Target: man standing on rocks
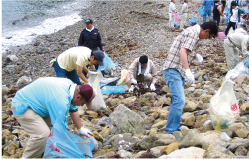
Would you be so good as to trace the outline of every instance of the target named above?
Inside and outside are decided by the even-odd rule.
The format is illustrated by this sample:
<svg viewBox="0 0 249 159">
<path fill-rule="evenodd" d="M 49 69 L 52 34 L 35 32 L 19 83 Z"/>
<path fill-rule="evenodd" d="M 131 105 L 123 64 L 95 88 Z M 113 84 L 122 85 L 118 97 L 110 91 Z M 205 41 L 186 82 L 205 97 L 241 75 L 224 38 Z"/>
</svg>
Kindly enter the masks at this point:
<svg viewBox="0 0 249 159">
<path fill-rule="evenodd" d="M 151 83 L 150 88 L 152 91 L 156 91 L 155 84 L 158 79 L 157 72 L 157 70 L 154 64 L 146 55 L 143 55 L 138 58 L 136 58 L 130 66 L 129 69 L 129 73 L 131 78 L 131 82 L 132 84 L 129 90 L 129 92 L 133 92 L 133 91 L 135 87 L 133 86 L 137 84 L 137 80 L 141 81 L 145 88 L 149 88 L 148 87 L 147 83 Z"/>
<path fill-rule="evenodd" d="M 85 47 L 74 47 L 67 50 L 60 54 L 56 60 L 55 59 L 51 62 L 54 62 L 53 66 L 55 70 L 57 78 L 58 77 L 68 78 L 70 79 L 75 83 L 79 85 L 81 85 L 81 83 L 80 79 L 84 81 L 86 84 L 90 84 L 86 77 L 87 76 L 83 74 L 83 70 L 86 74 L 90 75 L 95 75 L 98 73 L 96 72 L 91 71 L 85 66 L 90 65 L 98 65 L 103 66 L 103 60 L 105 56 L 103 52 L 98 50 L 92 51 L 89 48 Z"/>
<path fill-rule="evenodd" d="M 183 28 L 185 24 L 187 19 L 188 5 L 188 0 L 184 0 L 184 3 L 182 7 L 181 14 L 180 31 L 181 30 L 185 29 Z"/>
<path fill-rule="evenodd" d="M 214 5 L 214 1 L 212 0 L 203 0 L 202 6 L 203 4 L 204 8 L 204 9 L 206 13 L 205 17 L 204 15 L 203 18 L 203 23 L 207 22 L 206 21 L 206 14 L 207 16 L 208 14 L 209 20 L 212 20 L 211 9 L 211 7 L 215 6 Z"/>
<path fill-rule="evenodd" d="M 91 86 L 86 84 L 84 85 L 79 85 L 75 84 L 70 80 L 65 78 L 49 77 L 43 77 L 45 78 L 40 78 L 18 91 L 13 99 L 11 108 L 14 115 L 17 120 L 30 137 L 28 141 L 25 149 L 23 153 L 22 158 L 40 158 L 45 149 L 47 139 L 50 133 L 50 126 L 55 124 L 56 120 L 59 116 L 63 115 L 64 126 L 67 128 L 67 118 L 69 113 L 75 126 L 80 134 L 88 137 L 93 134 L 87 129 L 82 127 L 78 110 L 77 106 L 81 106 L 85 104 L 89 109 L 93 109 L 92 101 L 96 94 Z"/>
<path fill-rule="evenodd" d="M 249 36 L 242 33 L 232 33 L 234 34 L 229 34 L 225 40 L 224 41 L 224 46 L 226 58 L 228 70 L 232 70 L 239 62 L 239 55 L 238 48 L 239 48 L 244 56 L 249 56 L 249 53 L 247 51 L 247 46 L 249 42 Z"/>
<path fill-rule="evenodd" d="M 200 39 L 207 39 L 217 35 L 218 31 L 217 24 L 213 21 L 203 23 L 202 25 L 197 24 L 186 29 L 178 35 L 171 46 L 168 56 L 163 66 L 163 75 L 166 83 L 170 90 L 171 96 L 171 105 L 166 127 L 166 134 L 170 134 L 176 131 L 180 128 L 180 124 L 182 113 L 185 103 L 185 97 L 184 90 L 185 80 L 190 83 L 194 83 L 195 79 L 193 74 L 190 69 L 190 64 L 195 56 L 199 62 L 197 63 L 202 63 L 203 59 L 201 55 L 196 53 L 196 47 Z"/>
<path fill-rule="evenodd" d="M 97 47 L 101 48 L 99 49 L 103 51 L 104 51 L 101 40 L 101 37 L 99 31 L 95 28 L 94 28 L 93 24 L 93 20 L 91 19 L 87 19 L 86 21 L 85 19 L 86 28 L 81 32 L 80 37 L 78 42 L 78 46 L 83 46 L 87 47 L 92 50 L 97 50 Z"/>
<path fill-rule="evenodd" d="M 93 20 L 91 19 L 86 19 L 85 21 L 86 27 L 81 33 L 79 38 L 78 45 L 79 46 L 83 46 L 87 47 L 92 50 L 98 50 L 97 47 L 101 48 L 99 49 L 103 51 L 104 51 L 101 40 L 101 37 L 99 32 L 93 25 Z M 98 70 L 99 64 L 95 65 L 95 69 Z M 84 70 L 84 73 L 85 77 L 87 73 Z M 90 65 L 87 65 L 87 69 L 89 66 Z"/>
</svg>

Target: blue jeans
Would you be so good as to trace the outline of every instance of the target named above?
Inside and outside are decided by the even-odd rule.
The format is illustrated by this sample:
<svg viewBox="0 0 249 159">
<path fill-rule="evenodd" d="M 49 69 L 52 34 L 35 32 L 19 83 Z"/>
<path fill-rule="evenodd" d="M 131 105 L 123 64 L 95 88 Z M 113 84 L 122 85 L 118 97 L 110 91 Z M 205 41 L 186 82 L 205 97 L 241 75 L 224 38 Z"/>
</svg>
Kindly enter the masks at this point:
<svg viewBox="0 0 249 159">
<path fill-rule="evenodd" d="M 171 134 L 175 131 L 177 131 L 180 127 L 181 118 L 184 106 L 185 106 L 185 97 L 184 90 L 185 80 L 178 71 L 178 70 L 171 68 L 170 68 L 163 71 L 163 75 L 166 83 L 170 90 L 171 96 L 171 103 L 169 115 L 167 120 L 166 131 L 167 134 Z"/>
<path fill-rule="evenodd" d="M 66 70 L 61 68 L 58 63 L 56 58 L 56 61 L 54 63 L 54 69 L 56 73 L 57 78 L 58 77 L 67 78 L 69 79 L 78 85 L 79 85 L 83 84 L 81 83 L 78 75 L 77 74 L 76 70 L 70 71 L 70 72 Z"/>
<path fill-rule="evenodd" d="M 230 20 L 225 31 L 225 35 L 227 35 L 229 31 L 230 28 L 232 27 L 234 31 L 236 28 L 236 22 L 232 22 Z"/>
<path fill-rule="evenodd" d="M 205 10 L 206 14 L 204 17 L 203 15 L 203 23 L 207 22 L 206 21 L 206 16 L 207 14 L 209 18 L 209 21 L 212 20 L 211 11 L 211 9 L 208 11 Z"/>
</svg>

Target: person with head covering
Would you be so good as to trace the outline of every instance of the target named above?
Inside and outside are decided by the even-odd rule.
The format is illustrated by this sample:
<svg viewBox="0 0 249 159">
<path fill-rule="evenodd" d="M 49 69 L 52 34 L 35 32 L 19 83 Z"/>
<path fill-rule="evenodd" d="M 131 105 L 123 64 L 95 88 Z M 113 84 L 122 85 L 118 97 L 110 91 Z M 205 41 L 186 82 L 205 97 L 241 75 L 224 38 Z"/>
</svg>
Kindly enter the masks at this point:
<svg viewBox="0 0 249 159">
<path fill-rule="evenodd" d="M 101 40 L 101 37 L 99 32 L 93 25 L 93 20 L 91 19 L 86 19 L 85 21 L 86 27 L 81 33 L 79 38 L 78 45 L 79 46 L 83 46 L 87 47 L 92 50 L 97 50 L 97 47 L 101 48 L 99 49 L 103 51 L 104 51 Z"/>
<path fill-rule="evenodd" d="M 138 58 L 135 59 L 130 66 L 128 70 L 131 78 L 131 82 L 132 84 L 129 90 L 131 92 L 135 89 L 134 85 L 136 85 L 138 81 L 141 81 L 145 88 L 148 88 L 148 83 L 150 83 L 150 88 L 152 91 L 156 91 L 155 84 L 157 82 L 158 78 L 156 66 L 154 64 L 146 55 L 143 55 Z"/>
<path fill-rule="evenodd" d="M 181 118 L 184 106 L 185 106 L 185 95 L 184 90 L 185 80 L 190 83 L 194 83 L 195 79 L 194 75 L 190 69 L 190 65 L 195 56 L 198 63 L 202 63 L 203 59 L 201 55 L 196 53 L 196 49 L 198 45 L 199 39 L 207 39 L 212 37 L 217 36 L 218 30 L 217 24 L 213 21 L 203 23 L 202 25 L 197 24 L 193 26 L 189 27 L 180 33 L 175 39 L 173 43 L 170 48 L 167 58 L 163 66 L 163 76 L 165 80 L 167 86 L 169 87 L 171 95 L 171 99 L 170 110 L 169 115 L 167 120 L 166 131 L 167 134 L 171 134 L 179 129 L 180 127 Z"/>
<path fill-rule="evenodd" d="M 231 35 L 230 33 L 224 41 L 224 46 L 226 58 L 228 70 L 232 70 L 239 62 L 239 54 L 238 49 L 240 49 L 244 57 L 248 57 L 249 55 L 248 51 L 247 50 L 247 46 L 249 42 L 249 36 L 242 33 L 232 33 Z"/>
<path fill-rule="evenodd" d="M 236 31 L 233 33 L 241 33 L 245 35 L 248 35 L 247 31 L 247 27 L 246 24 L 242 24 L 241 27 L 240 27 L 234 30 Z"/>
<path fill-rule="evenodd" d="M 17 92 L 12 101 L 11 106 L 12 111 L 15 117 L 25 131 L 30 137 L 28 141 L 25 149 L 23 153 L 22 158 L 41 158 L 42 153 L 44 152 L 47 139 L 50 133 L 49 127 L 55 124 L 57 118 L 62 117 L 64 125 L 63 126 L 68 127 L 67 122 L 68 113 L 69 114 L 75 126 L 80 134 L 88 137 L 93 134 L 86 128 L 82 127 L 78 110 L 78 106 L 83 106 L 85 103 L 88 109 L 93 109 L 92 102 L 96 94 L 92 87 L 88 84 L 80 85 L 74 84 L 71 80 L 66 78 L 50 77 L 44 77 L 36 80 L 23 88 Z"/>
<path fill-rule="evenodd" d="M 81 83 L 80 79 L 85 82 L 85 83 L 90 84 L 87 78 L 86 79 L 86 74 L 90 75 L 89 76 L 98 74 L 97 73 L 97 72 L 90 71 L 87 67 L 89 65 L 98 65 L 103 66 L 103 60 L 105 56 L 103 52 L 104 51 L 96 50 L 93 51 L 86 47 L 81 47 L 77 46 L 79 47 L 74 47 L 67 50 L 60 54 L 56 60 L 52 60 L 54 69 L 55 69 L 56 75 L 58 77 L 68 78 L 72 80 L 75 84 L 81 85 Z M 83 72 L 84 70 L 85 74 Z"/>
</svg>

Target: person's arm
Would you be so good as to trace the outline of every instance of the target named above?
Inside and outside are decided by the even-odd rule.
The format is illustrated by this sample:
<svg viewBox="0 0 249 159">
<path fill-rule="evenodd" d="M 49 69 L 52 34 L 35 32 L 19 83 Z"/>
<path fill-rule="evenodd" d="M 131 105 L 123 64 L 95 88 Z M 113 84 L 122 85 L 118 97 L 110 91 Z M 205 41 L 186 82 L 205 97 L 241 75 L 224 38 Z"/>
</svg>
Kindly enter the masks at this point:
<svg viewBox="0 0 249 159">
<path fill-rule="evenodd" d="M 83 69 L 87 74 L 89 71 L 86 67 L 82 67 L 78 65 L 77 66 L 77 74 L 81 80 L 82 79 L 85 83 L 89 83 L 89 81 L 88 81 L 83 73 Z"/>
<path fill-rule="evenodd" d="M 136 61 L 133 61 L 129 68 L 128 73 L 129 71 L 130 77 L 131 79 L 135 79 L 134 75 L 136 71 L 137 74 L 137 59 L 134 60 Z"/>
<path fill-rule="evenodd" d="M 248 55 L 247 48 L 247 39 L 244 38 L 241 43 L 241 51 L 243 55 L 244 57 L 244 55 Z"/>
<path fill-rule="evenodd" d="M 83 31 L 82 31 L 79 38 L 78 45 L 79 46 L 83 46 L 84 40 L 84 38 Z"/>
<path fill-rule="evenodd" d="M 181 48 L 179 52 L 180 55 L 180 59 L 185 70 L 190 68 L 188 63 L 187 54 L 187 49 L 185 48 Z"/>
<path fill-rule="evenodd" d="M 82 126 L 80 119 L 79 111 L 75 111 L 77 112 L 69 112 L 70 116 L 73 121 L 74 124 L 78 131 Z"/>
<path fill-rule="evenodd" d="M 224 16 L 224 15 L 221 10 L 221 6 L 218 6 L 217 8 L 219 12 L 220 15 Z"/>
</svg>

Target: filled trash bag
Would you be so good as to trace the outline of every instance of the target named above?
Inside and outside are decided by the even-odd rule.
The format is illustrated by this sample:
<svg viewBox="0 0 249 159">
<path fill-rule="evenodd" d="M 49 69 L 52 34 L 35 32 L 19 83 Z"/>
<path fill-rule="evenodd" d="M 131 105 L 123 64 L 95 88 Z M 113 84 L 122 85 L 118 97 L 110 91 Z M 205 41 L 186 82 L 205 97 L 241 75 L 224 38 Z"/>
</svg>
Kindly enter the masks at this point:
<svg viewBox="0 0 249 159">
<path fill-rule="evenodd" d="M 107 108 L 102 95 L 100 88 L 100 84 L 99 80 L 100 82 L 103 78 L 102 72 L 101 74 L 99 70 L 97 75 L 90 76 L 89 79 L 88 79 L 91 85 L 95 91 L 96 95 L 92 102 L 94 110 L 96 111 L 97 110 L 106 110 Z"/>
<path fill-rule="evenodd" d="M 175 20 L 175 22 L 179 22 L 180 16 L 179 14 L 175 13 L 172 12 L 172 16 L 174 16 Z"/>
<path fill-rule="evenodd" d="M 118 86 L 123 85 L 129 84 L 130 82 L 130 76 L 128 70 L 124 69 L 121 71 L 121 77 L 117 83 L 116 85 Z"/>
<path fill-rule="evenodd" d="M 101 89 L 101 93 L 104 94 L 111 94 L 124 93 L 126 91 L 127 87 L 126 85 L 123 85 L 119 86 L 103 86 Z"/>
<path fill-rule="evenodd" d="M 206 13 L 203 7 L 201 7 L 196 10 L 200 13 L 201 17 L 206 16 Z"/>
<path fill-rule="evenodd" d="M 247 74 L 249 77 L 249 68 L 245 66 L 248 66 L 249 65 L 248 62 L 249 61 L 248 57 L 246 58 L 239 63 L 238 63 L 234 69 L 228 71 L 228 74 L 227 72 L 226 77 L 232 80 L 234 80 L 239 77 L 245 74 Z"/>
<path fill-rule="evenodd" d="M 44 156 L 42 157 L 47 158 L 85 158 L 87 157 L 92 158 L 92 151 L 94 148 L 94 144 L 93 140 L 89 139 L 90 140 L 85 140 L 77 135 L 74 134 L 69 132 L 65 126 L 63 122 L 63 114 L 60 114 L 60 117 L 56 119 L 56 121 L 47 140 L 45 148 Z"/>
<path fill-rule="evenodd" d="M 195 19 L 195 17 L 193 17 L 189 22 L 189 26 L 194 26 L 192 25 L 198 24 L 196 23 L 200 20 L 199 19 Z"/>
<path fill-rule="evenodd" d="M 104 52 L 103 52 L 105 56 L 103 60 L 104 66 L 99 66 L 99 67 L 97 71 L 99 70 L 103 71 L 107 74 L 111 74 L 111 71 L 118 65 L 117 61 L 115 64 L 110 57 Z"/>
<path fill-rule="evenodd" d="M 234 82 L 229 79 L 230 78 L 225 77 L 223 81 L 221 86 L 216 94 L 210 100 L 210 104 L 209 108 L 210 116 L 214 129 L 219 131 L 227 129 L 231 123 L 232 124 L 235 121 L 236 117 L 236 116 L 240 114 L 240 110 L 233 89 Z"/>
</svg>

